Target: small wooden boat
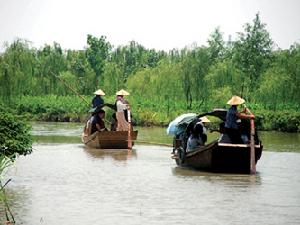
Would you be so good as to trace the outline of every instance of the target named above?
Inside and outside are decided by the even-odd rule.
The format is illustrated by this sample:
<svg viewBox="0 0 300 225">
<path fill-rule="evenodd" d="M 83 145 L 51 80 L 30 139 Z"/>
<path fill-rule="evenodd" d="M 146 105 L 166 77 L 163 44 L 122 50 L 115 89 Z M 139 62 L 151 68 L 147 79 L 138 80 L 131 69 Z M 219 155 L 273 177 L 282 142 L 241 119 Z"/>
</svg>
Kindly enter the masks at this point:
<svg viewBox="0 0 300 225">
<path fill-rule="evenodd" d="M 87 146 L 92 148 L 109 149 L 128 149 L 128 142 L 131 142 L 131 146 L 132 146 L 134 145 L 134 141 L 137 139 L 138 131 L 129 131 L 131 132 L 125 131 L 106 131 L 98 132 L 98 131 L 88 136 L 84 133 L 82 135 L 82 142 Z"/>
<path fill-rule="evenodd" d="M 186 129 L 183 134 L 175 136 L 174 139 L 172 157 L 176 162 L 176 164 L 180 166 L 187 167 L 215 172 L 236 173 L 250 173 L 250 156 L 251 148 L 250 144 L 237 144 L 225 143 L 220 140 L 216 140 L 204 146 L 198 147 L 186 153 L 186 144 L 185 144 L 187 140 Z M 226 112 L 225 110 L 217 110 L 215 111 L 199 115 L 184 124 L 187 128 L 191 124 L 199 120 L 200 117 L 208 115 L 217 117 L 224 121 L 225 120 Z M 254 147 L 255 151 L 255 165 L 261 156 L 263 147 L 260 140 L 258 138 L 257 133 L 255 136 L 255 143 Z"/>
<path fill-rule="evenodd" d="M 185 167 L 191 167 L 197 169 L 206 170 L 216 172 L 250 173 L 250 144 L 236 144 L 222 143 L 215 141 L 207 145 L 197 148 L 192 151 L 186 153 L 182 148 L 177 148 L 171 157 L 176 160 L 177 165 Z M 255 164 L 260 159 L 262 152 L 262 145 L 258 144 L 259 145 L 255 145 Z"/>
</svg>

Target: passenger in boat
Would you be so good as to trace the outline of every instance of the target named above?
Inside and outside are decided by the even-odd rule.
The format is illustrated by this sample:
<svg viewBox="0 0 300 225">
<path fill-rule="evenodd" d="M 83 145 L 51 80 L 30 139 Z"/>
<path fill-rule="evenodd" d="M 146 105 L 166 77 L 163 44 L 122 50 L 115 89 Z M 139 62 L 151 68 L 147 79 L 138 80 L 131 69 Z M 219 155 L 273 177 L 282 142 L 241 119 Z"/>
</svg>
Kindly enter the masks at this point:
<svg viewBox="0 0 300 225">
<path fill-rule="evenodd" d="M 192 134 L 189 136 L 187 144 L 187 152 L 191 151 L 196 148 L 204 145 L 207 140 L 207 138 L 206 134 L 203 133 L 203 126 L 199 121 L 194 127 L 192 131 Z"/>
<path fill-rule="evenodd" d="M 98 89 L 98 90 L 94 92 L 95 96 L 92 100 L 92 107 L 95 108 L 99 107 L 100 105 L 100 109 L 104 104 L 104 101 L 101 96 L 103 96 L 106 94 L 100 89 Z"/>
<path fill-rule="evenodd" d="M 239 127 L 238 120 L 243 119 L 254 119 L 255 117 L 250 111 L 250 110 L 245 107 L 242 112 L 238 112 L 237 107 L 237 106 L 242 104 L 246 101 L 245 100 L 238 96 L 234 96 L 226 103 L 230 105 L 232 105 L 231 106 L 227 112 L 226 116 L 225 127 L 225 132 L 229 137 L 231 141 L 231 143 L 236 144 L 240 144 L 244 143 L 241 136 L 241 131 L 240 133 Z"/>
<path fill-rule="evenodd" d="M 97 131 L 102 132 L 100 131 L 105 131 L 107 130 L 105 126 L 104 120 L 105 116 L 105 111 L 101 109 L 98 109 L 92 117 L 91 120 L 91 134 Z"/>
<path fill-rule="evenodd" d="M 205 116 L 204 116 L 200 118 L 199 117 L 199 122 L 201 122 L 203 126 L 203 133 L 206 134 L 208 129 L 208 126 L 211 121 Z"/>
</svg>

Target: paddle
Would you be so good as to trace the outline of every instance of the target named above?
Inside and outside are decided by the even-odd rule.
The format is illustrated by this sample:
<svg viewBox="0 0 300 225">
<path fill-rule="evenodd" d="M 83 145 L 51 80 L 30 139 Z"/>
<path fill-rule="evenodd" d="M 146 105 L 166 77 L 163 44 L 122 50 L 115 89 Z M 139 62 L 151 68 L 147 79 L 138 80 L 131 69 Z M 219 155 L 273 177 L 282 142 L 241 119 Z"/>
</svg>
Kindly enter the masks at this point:
<svg viewBox="0 0 300 225">
<path fill-rule="evenodd" d="M 130 107 L 128 104 L 127 108 L 127 112 L 128 126 L 128 149 L 130 150 L 132 149 L 132 145 L 131 132 L 131 116 Z"/>
<path fill-rule="evenodd" d="M 255 158 L 255 154 L 254 137 L 255 133 L 254 118 L 251 118 L 250 121 L 250 136 L 251 134 L 250 141 L 250 174 L 256 174 L 256 169 Z"/>
</svg>

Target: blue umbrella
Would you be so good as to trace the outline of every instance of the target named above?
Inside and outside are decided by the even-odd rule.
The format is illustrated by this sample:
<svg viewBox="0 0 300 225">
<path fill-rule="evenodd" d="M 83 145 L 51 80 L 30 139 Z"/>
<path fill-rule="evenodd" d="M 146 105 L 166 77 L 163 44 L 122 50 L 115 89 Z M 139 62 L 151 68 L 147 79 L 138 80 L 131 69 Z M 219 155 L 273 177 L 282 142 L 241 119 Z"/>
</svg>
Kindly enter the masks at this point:
<svg viewBox="0 0 300 225">
<path fill-rule="evenodd" d="M 170 135 L 174 135 L 178 133 L 179 131 L 180 133 L 179 123 L 187 122 L 188 121 L 196 117 L 196 114 L 194 113 L 186 113 L 188 114 L 183 114 L 179 116 L 169 123 L 167 130 L 167 134 Z"/>
</svg>

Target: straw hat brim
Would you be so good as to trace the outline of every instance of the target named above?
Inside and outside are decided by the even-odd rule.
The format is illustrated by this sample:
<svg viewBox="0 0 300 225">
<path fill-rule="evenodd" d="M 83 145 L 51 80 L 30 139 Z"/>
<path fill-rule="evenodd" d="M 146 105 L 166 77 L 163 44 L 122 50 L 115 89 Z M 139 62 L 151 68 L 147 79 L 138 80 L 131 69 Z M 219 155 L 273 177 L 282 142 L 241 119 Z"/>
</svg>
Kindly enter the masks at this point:
<svg viewBox="0 0 300 225">
<path fill-rule="evenodd" d="M 100 89 L 99 89 L 93 93 L 96 95 L 104 96 L 106 94 Z"/>
<path fill-rule="evenodd" d="M 205 116 L 204 116 L 200 118 L 201 122 L 207 123 L 212 122 Z"/>
<path fill-rule="evenodd" d="M 244 103 L 246 101 L 244 99 L 238 96 L 233 96 L 227 103 L 227 104 L 232 105 L 239 105 Z"/>
<path fill-rule="evenodd" d="M 127 96 L 130 95 L 129 92 L 126 91 L 122 89 L 120 91 L 116 92 L 116 96 L 117 95 Z"/>
</svg>

